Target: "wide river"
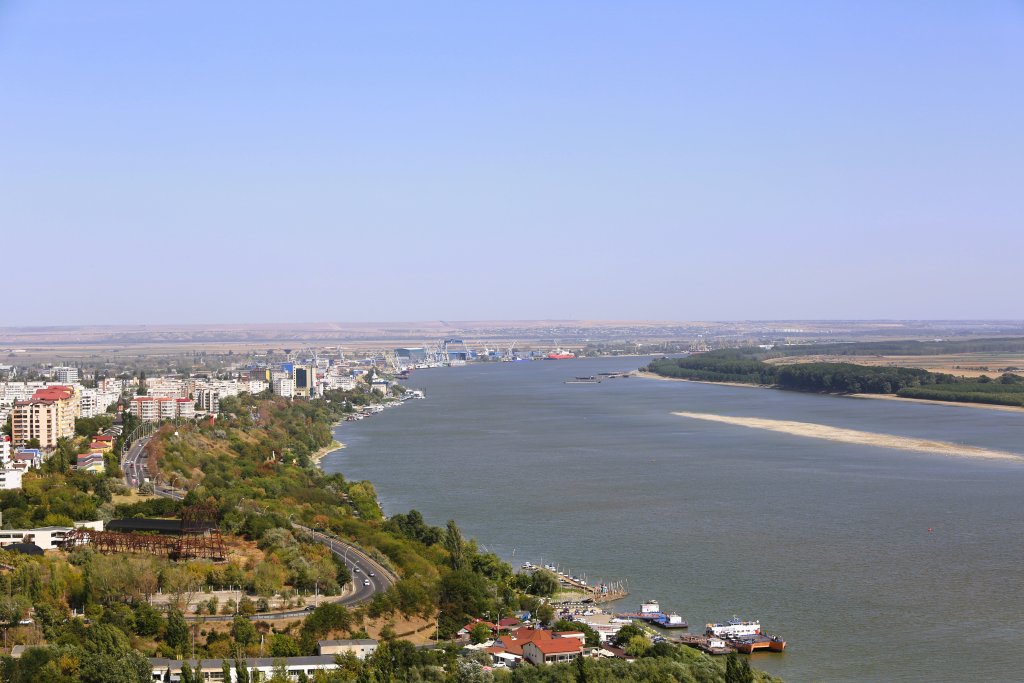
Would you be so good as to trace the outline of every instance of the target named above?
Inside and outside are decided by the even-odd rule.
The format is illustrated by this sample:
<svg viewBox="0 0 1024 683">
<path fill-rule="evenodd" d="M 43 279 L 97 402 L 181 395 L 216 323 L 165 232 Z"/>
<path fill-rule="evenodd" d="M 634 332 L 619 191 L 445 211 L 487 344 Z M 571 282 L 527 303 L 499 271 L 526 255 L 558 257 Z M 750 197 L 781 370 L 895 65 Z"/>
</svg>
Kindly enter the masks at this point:
<svg viewBox="0 0 1024 683">
<path fill-rule="evenodd" d="M 858 430 L 954 442 L 1024 454 L 1024 414 L 638 378 L 610 379 L 596 385 L 566 385 L 563 379 L 639 367 L 645 358 L 609 358 L 494 364 L 416 371 L 408 385 L 426 390 L 428 398 L 337 428 L 336 437 L 348 446 L 325 457 L 323 469 L 374 482 L 387 515 L 416 508 L 434 525 L 455 518 L 465 534 L 518 565 L 525 560 L 553 562 L 589 579 L 627 579 L 631 596 L 613 608 L 632 611 L 650 597 L 689 620 L 692 631 L 733 616 L 759 619 L 765 629 L 788 639 L 786 653 L 754 655 L 754 665 L 793 681 L 1021 681 L 1018 649 L 1024 636 L 1024 463 L 956 457 L 841 443 L 674 416 L 672 410 L 810 422 Z"/>
</svg>

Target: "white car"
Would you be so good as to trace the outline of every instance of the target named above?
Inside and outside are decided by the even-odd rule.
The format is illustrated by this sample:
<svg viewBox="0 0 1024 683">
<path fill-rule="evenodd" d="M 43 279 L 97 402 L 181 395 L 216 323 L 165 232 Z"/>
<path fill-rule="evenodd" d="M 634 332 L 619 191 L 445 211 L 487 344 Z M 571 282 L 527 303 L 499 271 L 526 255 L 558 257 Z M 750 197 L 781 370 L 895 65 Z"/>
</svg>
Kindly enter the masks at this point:
<svg viewBox="0 0 1024 683">
<path fill-rule="evenodd" d="M 371 585 L 369 580 L 368 579 L 364 579 L 363 584 L 365 586 L 369 586 Z"/>
</svg>

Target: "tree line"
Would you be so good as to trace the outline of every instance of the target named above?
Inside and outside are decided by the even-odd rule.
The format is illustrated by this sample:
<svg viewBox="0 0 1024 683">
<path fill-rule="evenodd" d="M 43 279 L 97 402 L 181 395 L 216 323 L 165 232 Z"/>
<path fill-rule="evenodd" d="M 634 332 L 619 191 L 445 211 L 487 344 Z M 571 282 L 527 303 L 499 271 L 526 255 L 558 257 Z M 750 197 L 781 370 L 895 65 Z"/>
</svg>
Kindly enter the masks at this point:
<svg viewBox="0 0 1024 683">
<path fill-rule="evenodd" d="M 915 368 L 822 362 L 812 363 L 773 364 L 765 362 L 766 352 L 759 348 L 724 349 L 677 358 L 664 358 L 652 360 L 645 370 L 666 377 L 703 381 L 740 383 L 773 386 L 782 389 L 824 393 L 851 394 L 855 393 L 894 394 L 903 397 L 950 401 L 974 402 L 1016 406 L 1024 406 L 1024 378 L 1008 373 L 994 379 L 989 377 L 967 378 Z"/>
</svg>

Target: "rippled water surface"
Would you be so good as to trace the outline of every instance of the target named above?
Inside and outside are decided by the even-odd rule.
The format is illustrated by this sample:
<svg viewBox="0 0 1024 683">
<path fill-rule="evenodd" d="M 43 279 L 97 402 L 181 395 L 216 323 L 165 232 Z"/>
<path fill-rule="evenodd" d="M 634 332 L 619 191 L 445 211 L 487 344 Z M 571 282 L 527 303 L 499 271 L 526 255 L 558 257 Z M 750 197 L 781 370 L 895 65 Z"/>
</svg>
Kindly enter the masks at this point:
<svg viewBox="0 0 1024 683">
<path fill-rule="evenodd" d="M 374 482 L 387 514 L 418 508 L 435 525 L 454 517 L 467 535 L 514 562 L 548 560 L 594 579 L 626 578 L 632 595 L 619 607 L 632 610 L 644 599 L 656 598 L 697 626 L 736 615 L 760 619 L 767 631 L 787 637 L 787 653 L 755 655 L 755 664 L 790 681 L 1020 681 L 1017 649 L 1024 634 L 1023 465 L 843 444 L 673 416 L 675 410 L 804 421 L 875 432 L 922 437 L 1024 453 L 1024 414 L 634 378 L 607 380 L 598 385 L 565 385 L 574 376 L 637 368 L 645 359 L 622 358 L 494 364 L 416 371 L 408 385 L 426 390 L 429 397 L 336 430 L 346 448 L 325 458 L 324 469 Z"/>
</svg>

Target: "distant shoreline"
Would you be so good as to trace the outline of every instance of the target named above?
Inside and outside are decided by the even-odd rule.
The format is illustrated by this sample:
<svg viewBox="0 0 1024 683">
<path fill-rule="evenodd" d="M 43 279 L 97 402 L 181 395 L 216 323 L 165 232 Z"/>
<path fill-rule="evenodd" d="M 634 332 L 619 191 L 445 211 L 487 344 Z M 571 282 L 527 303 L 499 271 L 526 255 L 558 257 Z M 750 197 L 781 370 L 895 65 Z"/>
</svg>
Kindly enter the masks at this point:
<svg viewBox="0 0 1024 683">
<path fill-rule="evenodd" d="M 944 401 L 906 397 L 902 397 L 892 394 L 872 394 L 859 393 L 855 394 L 825 394 L 832 396 L 837 396 L 861 399 L 886 400 L 939 406 L 972 408 L 994 410 L 1019 414 L 1024 413 L 1024 407 L 1008 406 L 1004 405 L 964 402 Z M 645 371 L 639 370 L 632 374 L 640 378 L 664 381 L 674 381 L 747 388 L 784 390 L 772 385 L 725 382 L 666 377 Z"/>
</svg>

